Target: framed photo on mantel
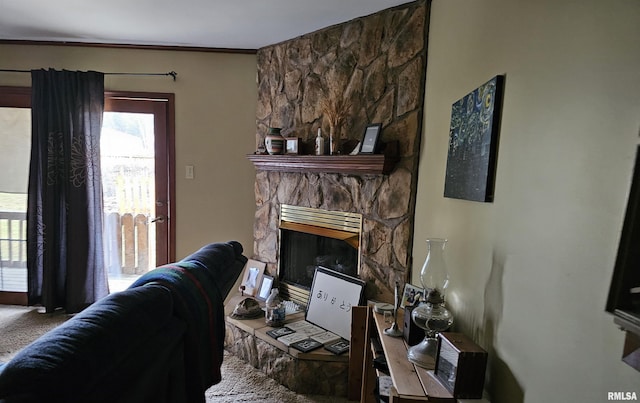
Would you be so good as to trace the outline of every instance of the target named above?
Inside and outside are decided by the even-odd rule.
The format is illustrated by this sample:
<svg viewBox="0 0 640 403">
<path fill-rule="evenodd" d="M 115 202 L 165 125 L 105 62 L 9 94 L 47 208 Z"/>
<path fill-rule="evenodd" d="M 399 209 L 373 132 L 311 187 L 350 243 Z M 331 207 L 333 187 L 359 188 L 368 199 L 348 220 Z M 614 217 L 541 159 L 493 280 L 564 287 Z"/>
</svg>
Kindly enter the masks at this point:
<svg viewBox="0 0 640 403">
<path fill-rule="evenodd" d="M 361 146 L 359 154 L 373 154 L 376 152 L 377 146 L 379 139 L 382 126 L 381 124 L 369 124 L 365 129 L 361 142 Z"/>
<path fill-rule="evenodd" d="M 286 154 L 299 154 L 299 138 L 297 137 L 287 137 L 286 139 L 285 137 L 286 147 Z"/>
</svg>

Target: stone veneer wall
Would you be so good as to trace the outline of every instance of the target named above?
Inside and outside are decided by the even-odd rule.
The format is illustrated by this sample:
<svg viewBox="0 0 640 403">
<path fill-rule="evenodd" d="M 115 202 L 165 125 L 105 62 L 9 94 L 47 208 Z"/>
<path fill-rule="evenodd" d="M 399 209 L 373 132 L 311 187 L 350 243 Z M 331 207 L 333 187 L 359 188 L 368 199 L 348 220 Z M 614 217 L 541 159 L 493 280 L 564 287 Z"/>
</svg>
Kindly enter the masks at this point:
<svg viewBox="0 0 640 403">
<path fill-rule="evenodd" d="M 254 367 L 260 369 L 268 376 L 296 393 L 347 397 L 349 369 L 348 361 L 333 362 L 329 361 L 297 359 L 285 352 L 253 335 L 252 335 L 227 322 L 226 329 L 225 343 L 227 350 Z"/>
<path fill-rule="evenodd" d="M 344 146 L 358 142 L 367 124 L 383 123 L 381 142 L 399 141 L 400 160 L 390 175 L 365 175 L 296 173 L 257 171 L 255 187 L 256 209 L 254 231 L 254 258 L 267 263 L 267 272 L 276 275 L 279 245 L 278 226 L 280 204 L 289 204 L 323 209 L 363 213 L 363 231 L 361 277 L 366 280 L 366 297 L 392 302 L 395 280 L 403 285 L 410 275 L 413 225 L 423 109 L 427 43 L 428 3 L 424 1 L 410 3 L 315 32 L 278 44 L 260 49 L 257 54 L 258 68 L 257 144 L 263 142 L 268 127 L 281 127 L 283 135 L 300 137 L 302 153 L 311 153 L 317 129 L 321 128 L 326 137 L 329 131 L 329 123 L 323 116 L 321 100 L 329 94 L 338 94 L 351 102 L 346 119 L 337 130 Z"/>
</svg>

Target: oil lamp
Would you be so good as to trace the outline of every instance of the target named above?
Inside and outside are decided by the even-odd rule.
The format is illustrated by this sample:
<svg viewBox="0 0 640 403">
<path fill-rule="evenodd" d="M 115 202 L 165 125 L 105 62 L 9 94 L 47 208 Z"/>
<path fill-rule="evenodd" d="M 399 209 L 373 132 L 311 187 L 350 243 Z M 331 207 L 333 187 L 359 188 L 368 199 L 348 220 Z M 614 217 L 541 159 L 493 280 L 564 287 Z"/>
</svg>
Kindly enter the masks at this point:
<svg viewBox="0 0 640 403">
<path fill-rule="evenodd" d="M 429 369 L 434 369 L 437 346 L 437 333 L 447 330 L 453 324 L 453 316 L 446 308 L 444 303 L 445 291 L 448 285 L 448 275 L 444 258 L 444 250 L 447 240 L 436 238 L 427 240 L 428 249 L 427 256 L 421 270 L 420 279 L 426 294 L 426 300 L 412 311 L 412 320 L 425 331 L 425 337 L 422 342 L 408 349 L 407 357 L 409 361 L 419 366 Z"/>
</svg>

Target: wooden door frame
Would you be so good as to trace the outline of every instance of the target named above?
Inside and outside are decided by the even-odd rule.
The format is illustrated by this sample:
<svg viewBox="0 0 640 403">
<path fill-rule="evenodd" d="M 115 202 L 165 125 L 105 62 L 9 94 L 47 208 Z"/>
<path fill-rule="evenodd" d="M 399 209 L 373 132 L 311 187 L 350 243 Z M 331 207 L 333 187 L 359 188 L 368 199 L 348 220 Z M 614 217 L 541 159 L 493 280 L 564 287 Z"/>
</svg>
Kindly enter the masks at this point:
<svg viewBox="0 0 640 403">
<path fill-rule="evenodd" d="M 164 136 L 166 140 L 163 145 L 156 142 L 156 155 L 164 155 L 166 159 L 166 167 L 163 161 L 156 160 L 156 175 L 160 172 L 165 175 L 166 181 L 159 186 L 156 180 L 156 189 L 155 202 L 164 201 L 164 208 L 155 216 L 163 215 L 167 217 L 166 229 L 159 234 L 156 227 L 156 237 L 163 236 L 167 238 L 167 249 L 156 248 L 156 266 L 175 261 L 176 249 L 175 245 L 176 237 L 175 212 L 175 127 L 175 96 L 171 93 L 161 93 L 114 91 L 105 91 L 105 111 L 113 111 L 117 107 L 117 111 L 122 111 L 138 113 L 153 113 L 155 117 L 154 124 L 154 135 L 159 136 Z M 167 195 L 168 200 L 158 198 L 160 194 Z M 165 121 L 159 120 L 164 117 Z M 139 103 L 135 101 L 144 101 Z"/>
</svg>

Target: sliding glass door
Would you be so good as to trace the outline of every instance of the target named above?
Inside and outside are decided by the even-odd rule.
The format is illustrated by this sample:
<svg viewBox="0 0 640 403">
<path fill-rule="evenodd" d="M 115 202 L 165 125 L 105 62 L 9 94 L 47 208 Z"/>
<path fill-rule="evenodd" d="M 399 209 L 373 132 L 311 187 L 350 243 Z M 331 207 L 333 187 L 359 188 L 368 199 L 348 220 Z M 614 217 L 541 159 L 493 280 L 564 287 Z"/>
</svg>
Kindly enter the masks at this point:
<svg viewBox="0 0 640 403">
<path fill-rule="evenodd" d="M 2 153 L 0 160 L 0 302 L 11 303 L 26 303 L 26 218 L 28 175 L 31 138 L 31 125 L 30 92 L 25 89 L 9 89 L 0 87 L 0 149 Z"/>
<path fill-rule="evenodd" d="M 105 97 L 105 111 L 101 141 L 101 162 L 103 174 L 103 193 L 105 216 L 105 261 L 109 275 L 110 290 L 115 291 L 123 289 L 144 272 L 175 259 L 175 232 L 173 196 L 174 186 L 173 94 L 165 94 L 106 92 Z M 0 149 L 2 153 L 0 160 L 0 304 L 26 304 L 27 279 L 26 260 L 26 219 L 28 178 L 31 138 L 30 88 L 0 87 Z"/>
</svg>

